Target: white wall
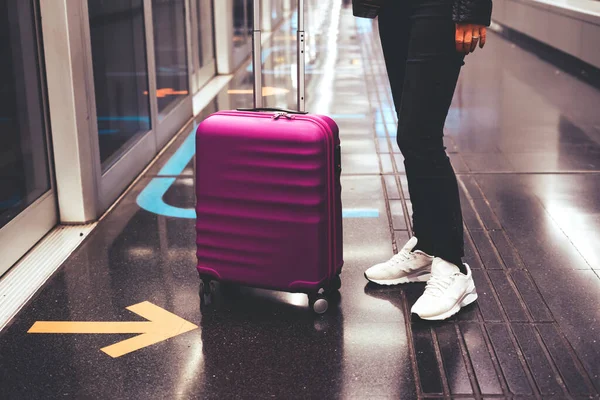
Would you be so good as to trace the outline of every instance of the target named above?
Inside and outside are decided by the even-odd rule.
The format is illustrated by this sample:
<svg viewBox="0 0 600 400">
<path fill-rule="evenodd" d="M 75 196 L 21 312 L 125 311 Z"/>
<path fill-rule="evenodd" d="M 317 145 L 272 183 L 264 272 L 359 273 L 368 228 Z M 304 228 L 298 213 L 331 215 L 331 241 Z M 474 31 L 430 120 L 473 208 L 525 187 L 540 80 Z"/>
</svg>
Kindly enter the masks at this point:
<svg viewBox="0 0 600 400">
<path fill-rule="evenodd" d="M 493 0 L 494 7 L 492 17 L 495 22 L 520 32 L 582 60 L 600 69 L 600 1 L 594 0 Z"/>
</svg>

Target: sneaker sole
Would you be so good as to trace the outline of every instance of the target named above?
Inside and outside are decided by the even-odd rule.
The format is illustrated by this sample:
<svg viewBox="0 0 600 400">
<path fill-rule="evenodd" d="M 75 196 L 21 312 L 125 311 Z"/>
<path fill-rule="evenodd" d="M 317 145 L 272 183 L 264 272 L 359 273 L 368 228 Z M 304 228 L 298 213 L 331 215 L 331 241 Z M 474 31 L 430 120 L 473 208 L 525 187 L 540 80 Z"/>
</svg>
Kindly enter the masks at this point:
<svg viewBox="0 0 600 400">
<path fill-rule="evenodd" d="M 449 318 L 453 316 L 459 312 L 462 308 L 467 306 L 471 304 L 477 300 L 478 296 L 476 290 L 473 290 L 472 292 L 465 295 L 460 302 L 459 302 L 452 308 L 448 311 L 444 313 L 434 316 L 424 317 L 418 316 L 424 320 L 444 320 Z"/>
<path fill-rule="evenodd" d="M 390 280 L 379 280 L 369 279 L 365 272 L 364 277 L 370 282 L 380 285 L 385 286 L 392 286 L 396 285 L 409 283 L 426 282 L 431 278 L 431 273 L 427 273 L 413 278 L 411 277 L 406 277 Z"/>
</svg>

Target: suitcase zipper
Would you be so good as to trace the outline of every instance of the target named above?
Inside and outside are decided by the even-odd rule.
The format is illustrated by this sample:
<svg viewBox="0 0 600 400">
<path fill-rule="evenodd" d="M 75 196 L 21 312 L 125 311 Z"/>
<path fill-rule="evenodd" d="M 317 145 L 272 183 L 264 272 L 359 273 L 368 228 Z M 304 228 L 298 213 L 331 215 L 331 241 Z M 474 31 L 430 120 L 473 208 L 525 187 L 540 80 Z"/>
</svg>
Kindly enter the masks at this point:
<svg viewBox="0 0 600 400">
<path fill-rule="evenodd" d="M 284 112 L 278 112 L 273 115 L 272 119 L 277 120 L 282 117 L 284 117 L 289 120 L 295 119 L 293 115 L 290 115 Z"/>
</svg>

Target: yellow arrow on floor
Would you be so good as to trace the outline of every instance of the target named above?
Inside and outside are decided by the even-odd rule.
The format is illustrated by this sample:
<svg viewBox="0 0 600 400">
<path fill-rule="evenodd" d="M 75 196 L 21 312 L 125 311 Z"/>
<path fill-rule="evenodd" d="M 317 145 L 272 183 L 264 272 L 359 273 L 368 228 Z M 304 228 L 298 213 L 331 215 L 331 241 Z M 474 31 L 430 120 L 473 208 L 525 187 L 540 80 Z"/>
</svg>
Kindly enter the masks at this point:
<svg viewBox="0 0 600 400">
<path fill-rule="evenodd" d="M 182 334 L 198 328 L 198 326 L 149 302 L 146 301 L 126 308 L 149 321 L 135 322 L 99 322 L 37 321 L 27 333 L 50 334 L 130 334 L 139 333 L 140 335 L 131 338 L 101 349 L 105 353 L 114 358 L 118 357 Z"/>
</svg>

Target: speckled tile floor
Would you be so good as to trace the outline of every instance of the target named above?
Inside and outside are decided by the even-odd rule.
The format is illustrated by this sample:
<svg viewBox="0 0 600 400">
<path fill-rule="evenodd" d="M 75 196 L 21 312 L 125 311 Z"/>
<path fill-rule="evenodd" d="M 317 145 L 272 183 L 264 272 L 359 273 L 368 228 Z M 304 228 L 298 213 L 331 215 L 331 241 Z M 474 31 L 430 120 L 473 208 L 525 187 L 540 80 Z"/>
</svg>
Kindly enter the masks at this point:
<svg viewBox="0 0 600 400">
<path fill-rule="evenodd" d="M 121 201 L 75 253 L 0 334 L 0 399 L 112 399 L 273 398 L 414 399 L 418 398 L 531 399 L 599 398 L 600 384 L 600 349 L 598 329 L 600 290 L 600 117 L 593 105 L 600 104 L 600 92 L 566 74 L 556 74 L 555 68 L 492 33 L 486 49 L 468 57 L 446 125 L 448 150 L 459 178 L 466 231 L 466 260 L 473 267 L 480 300 L 447 322 L 429 323 L 410 317 L 408 310 L 423 290 L 423 284 L 383 289 L 366 283 L 362 272 L 372 264 L 387 258 L 411 236 L 410 201 L 402 160 L 395 144 L 395 118 L 375 26 L 370 21 L 353 19 L 349 8 L 326 7 L 312 12 L 325 14 L 310 26 L 315 53 L 309 57 L 308 109 L 334 115 L 341 128 L 343 156 L 343 207 L 378 209 L 378 217 L 344 219 L 345 264 L 340 294 L 327 314 L 318 318 L 308 310 L 306 296 L 223 286 L 218 291 L 214 306 L 201 313 L 195 264 L 194 219 L 158 215 L 138 206 L 138 197 L 151 183 L 167 179 L 169 185 L 160 202 L 179 210 L 191 209 L 194 202 L 192 161 L 175 177 L 158 177 L 160 169 L 188 137 L 183 134 Z M 125 308 L 146 300 L 199 326 L 196 330 L 113 359 L 99 349 L 133 336 L 121 334 L 27 335 L 35 321 L 143 321 Z M 273 52 L 265 64 L 268 86 L 292 88 L 289 67 L 294 61 L 289 23 L 272 37 Z M 198 118 L 198 122 L 212 111 L 249 105 L 250 95 L 229 94 L 225 89 Z M 248 73 L 244 69 L 233 79 L 228 89 L 249 89 Z M 269 106 L 293 105 L 294 93 L 267 97 Z M 324 34 L 341 32 L 333 48 Z"/>
</svg>

